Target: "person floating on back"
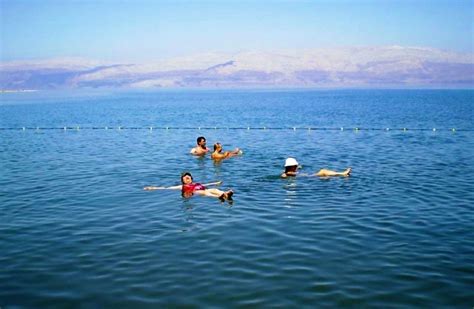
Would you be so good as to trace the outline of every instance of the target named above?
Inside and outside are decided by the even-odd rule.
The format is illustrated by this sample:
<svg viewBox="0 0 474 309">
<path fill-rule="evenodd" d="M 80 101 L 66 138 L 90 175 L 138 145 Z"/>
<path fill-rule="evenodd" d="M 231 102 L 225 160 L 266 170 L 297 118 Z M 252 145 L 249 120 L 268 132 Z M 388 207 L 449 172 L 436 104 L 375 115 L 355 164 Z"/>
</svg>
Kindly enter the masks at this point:
<svg viewBox="0 0 474 309">
<path fill-rule="evenodd" d="M 285 165 L 284 164 L 285 170 L 281 175 L 282 179 L 290 176 L 295 176 L 299 173 L 297 171 L 299 167 L 298 162 L 293 158 L 286 158 Z M 352 170 L 349 166 L 349 168 L 342 172 L 338 172 L 326 169 L 322 169 L 318 172 L 313 175 L 315 176 L 323 177 L 336 176 L 341 176 L 346 177 L 350 176 Z"/>
<path fill-rule="evenodd" d="M 181 189 L 183 197 L 189 198 L 194 194 L 218 198 L 222 201 L 227 200 L 232 202 L 232 197 L 234 193 L 232 190 L 224 191 L 214 188 L 207 189 L 206 186 L 219 185 L 223 182 L 221 181 L 211 183 L 203 184 L 193 182 L 193 178 L 190 172 L 184 172 L 181 176 L 181 185 L 166 187 L 146 186 L 143 190 L 151 190 L 174 189 Z"/>
<path fill-rule="evenodd" d="M 192 154 L 198 156 L 202 156 L 206 154 L 210 151 L 209 150 L 206 146 L 206 141 L 205 137 L 201 136 L 197 138 L 197 143 L 196 147 L 192 148 L 190 152 Z"/>
<path fill-rule="evenodd" d="M 214 146 L 214 151 L 211 155 L 211 158 L 215 160 L 219 160 L 228 158 L 241 154 L 242 152 L 239 148 L 235 148 L 235 150 L 231 151 L 227 151 L 223 152 L 223 149 L 221 144 L 219 143 L 215 143 Z"/>
</svg>

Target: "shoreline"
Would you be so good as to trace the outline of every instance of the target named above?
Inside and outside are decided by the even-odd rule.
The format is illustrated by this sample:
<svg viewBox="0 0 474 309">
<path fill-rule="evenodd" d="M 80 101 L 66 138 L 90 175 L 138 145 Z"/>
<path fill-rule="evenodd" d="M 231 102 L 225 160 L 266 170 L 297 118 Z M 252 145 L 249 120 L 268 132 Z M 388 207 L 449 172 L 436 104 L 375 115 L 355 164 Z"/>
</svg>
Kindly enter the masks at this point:
<svg viewBox="0 0 474 309">
<path fill-rule="evenodd" d="M 28 89 L 12 90 L 7 89 L 3 90 L 4 89 L 0 90 L 0 93 L 21 93 L 25 92 L 26 93 L 32 92 L 36 92 L 39 90 L 32 89 Z"/>
</svg>

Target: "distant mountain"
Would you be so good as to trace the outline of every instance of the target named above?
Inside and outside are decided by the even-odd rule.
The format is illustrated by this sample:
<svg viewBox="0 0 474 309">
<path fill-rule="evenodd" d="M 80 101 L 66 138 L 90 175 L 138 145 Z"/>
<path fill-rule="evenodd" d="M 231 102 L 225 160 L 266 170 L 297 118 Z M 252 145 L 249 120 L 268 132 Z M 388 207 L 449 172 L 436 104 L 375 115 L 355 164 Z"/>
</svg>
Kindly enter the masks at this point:
<svg viewBox="0 0 474 309">
<path fill-rule="evenodd" d="M 459 87 L 474 87 L 474 53 L 465 54 L 429 48 L 389 46 L 387 47 L 355 47 L 327 49 L 289 51 L 277 53 L 261 52 L 245 52 L 234 54 L 225 54 L 211 53 L 144 64 L 102 63 L 95 61 L 73 58 L 56 59 L 37 61 L 0 62 L 0 90 L 31 89 L 84 88 L 110 87 L 129 88 L 171 88 L 182 87 L 205 88 L 278 87 Z"/>
</svg>

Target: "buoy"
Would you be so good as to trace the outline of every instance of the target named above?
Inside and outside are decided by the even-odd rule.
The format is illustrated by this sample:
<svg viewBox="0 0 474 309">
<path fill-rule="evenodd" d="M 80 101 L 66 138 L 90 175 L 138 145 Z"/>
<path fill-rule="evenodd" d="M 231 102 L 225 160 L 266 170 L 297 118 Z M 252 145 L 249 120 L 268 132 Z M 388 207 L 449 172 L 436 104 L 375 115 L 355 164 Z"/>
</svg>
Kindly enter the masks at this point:
<svg viewBox="0 0 474 309">
<path fill-rule="evenodd" d="M 389 131 L 391 129 L 387 128 L 386 127 L 386 131 Z"/>
<path fill-rule="evenodd" d="M 293 130 L 296 131 L 296 127 L 293 127 Z"/>
<path fill-rule="evenodd" d="M 436 128 L 431 129 L 434 131 L 436 131 Z"/>
<path fill-rule="evenodd" d="M 250 130 L 250 127 L 247 127 L 247 130 Z"/>
<path fill-rule="evenodd" d="M 153 128 L 154 127 L 150 126 L 150 131 L 154 130 L 153 129 Z"/>
<path fill-rule="evenodd" d="M 452 128 L 452 132 L 455 132 L 457 130 L 454 128 Z"/>
<path fill-rule="evenodd" d="M 27 129 L 24 127 L 21 129 L 24 131 Z"/>
<path fill-rule="evenodd" d="M 339 129 L 342 131 L 345 129 L 342 127 Z"/>
<path fill-rule="evenodd" d="M 105 130 L 108 130 L 108 127 L 106 125 Z"/>
<path fill-rule="evenodd" d="M 407 129 L 405 128 L 403 128 L 403 131 L 407 131 Z"/>
<path fill-rule="evenodd" d="M 65 132 L 67 129 L 67 127 L 64 127 Z"/>
</svg>

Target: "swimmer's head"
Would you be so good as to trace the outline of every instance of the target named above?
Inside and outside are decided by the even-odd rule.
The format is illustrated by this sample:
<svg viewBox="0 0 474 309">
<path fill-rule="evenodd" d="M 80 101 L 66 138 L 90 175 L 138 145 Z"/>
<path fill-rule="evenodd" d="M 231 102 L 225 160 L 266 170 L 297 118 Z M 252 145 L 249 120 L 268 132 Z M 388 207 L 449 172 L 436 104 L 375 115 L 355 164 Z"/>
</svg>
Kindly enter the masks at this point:
<svg viewBox="0 0 474 309">
<path fill-rule="evenodd" d="M 219 143 L 215 143 L 214 146 L 214 151 L 222 149 L 222 145 Z"/>
<path fill-rule="evenodd" d="M 284 166 L 285 168 L 285 172 L 296 172 L 298 168 L 298 162 L 293 158 L 287 158 L 285 161 L 285 165 Z"/>
<path fill-rule="evenodd" d="M 290 157 L 285 160 L 285 164 L 284 167 L 297 166 L 298 166 L 298 161 L 297 163 L 296 159 Z"/>
<path fill-rule="evenodd" d="M 183 184 L 187 184 L 192 183 L 193 179 L 193 178 L 190 172 L 185 172 L 181 174 L 181 183 Z"/>
<path fill-rule="evenodd" d="M 205 137 L 201 136 L 197 138 L 197 144 L 200 146 L 205 147 L 206 145 L 206 141 Z"/>
</svg>

